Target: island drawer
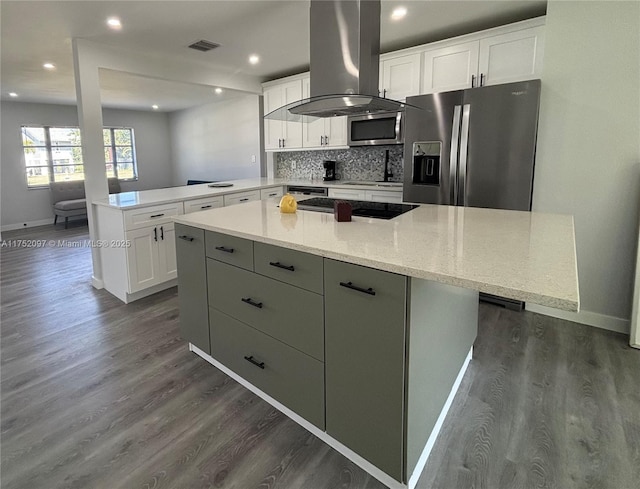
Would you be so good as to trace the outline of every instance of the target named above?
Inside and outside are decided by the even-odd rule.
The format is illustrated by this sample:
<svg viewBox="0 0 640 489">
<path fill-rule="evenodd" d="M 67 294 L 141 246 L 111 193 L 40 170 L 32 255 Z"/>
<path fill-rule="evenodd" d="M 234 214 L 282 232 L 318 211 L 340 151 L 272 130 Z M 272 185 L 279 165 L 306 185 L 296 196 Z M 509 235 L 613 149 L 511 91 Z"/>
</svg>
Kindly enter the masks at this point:
<svg viewBox="0 0 640 489">
<path fill-rule="evenodd" d="M 260 194 L 260 190 L 256 190 L 252 191 L 240 192 L 224 195 L 224 205 L 227 206 L 238 204 L 247 203 L 247 202 L 260 200 L 261 196 Z"/>
<path fill-rule="evenodd" d="M 212 356 L 240 376 L 304 418 L 319 428 L 324 430 L 324 367 L 323 363 L 260 332 L 211 307 L 209 314 Z"/>
<path fill-rule="evenodd" d="M 214 197 L 209 197 L 197 199 L 189 200 L 184 202 L 184 210 L 185 214 L 196 212 L 213 208 L 218 208 L 224 206 L 224 201 L 223 196 L 216 196 Z"/>
<path fill-rule="evenodd" d="M 174 203 L 161 205 L 136 209 L 128 210 L 123 212 L 124 216 L 125 229 L 130 230 L 171 222 L 172 217 L 183 214 L 183 202 Z"/>
<path fill-rule="evenodd" d="M 324 317 L 322 296 L 242 269 L 209 259 L 207 260 L 208 296 L 209 305 L 319 360 L 324 361 Z"/>
<path fill-rule="evenodd" d="M 262 243 L 254 242 L 254 252 L 255 272 L 305 289 L 319 294 L 323 294 L 323 257 Z"/>
<path fill-rule="evenodd" d="M 207 231 L 205 237 L 206 256 L 229 264 L 249 270 L 253 270 L 254 265 L 253 258 L 253 241 L 211 231 Z"/>
<path fill-rule="evenodd" d="M 283 187 L 279 186 L 281 187 L 276 187 L 264 189 L 261 189 L 260 194 L 261 200 L 263 200 L 269 198 L 281 197 L 283 194 Z"/>
</svg>

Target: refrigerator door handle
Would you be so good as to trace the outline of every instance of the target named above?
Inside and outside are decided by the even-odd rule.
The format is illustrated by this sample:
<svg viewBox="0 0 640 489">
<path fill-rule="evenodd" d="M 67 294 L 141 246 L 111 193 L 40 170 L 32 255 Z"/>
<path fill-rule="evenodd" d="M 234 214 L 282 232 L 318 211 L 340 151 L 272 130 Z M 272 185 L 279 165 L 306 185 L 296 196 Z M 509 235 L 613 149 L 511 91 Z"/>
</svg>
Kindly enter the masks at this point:
<svg viewBox="0 0 640 489">
<path fill-rule="evenodd" d="M 458 193 L 458 187 L 457 183 L 458 175 L 458 156 L 459 148 L 460 130 L 462 106 L 456 105 L 454 109 L 450 153 L 450 170 L 449 174 L 450 182 L 450 199 L 451 205 L 457 205 Z"/>
<path fill-rule="evenodd" d="M 466 179 L 468 156 L 468 143 L 469 131 L 470 109 L 471 108 L 470 104 L 464 104 L 462 112 L 462 117 L 460 145 L 459 186 L 460 200 L 458 204 L 463 206 L 467 206 L 466 199 Z"/>
</svg>

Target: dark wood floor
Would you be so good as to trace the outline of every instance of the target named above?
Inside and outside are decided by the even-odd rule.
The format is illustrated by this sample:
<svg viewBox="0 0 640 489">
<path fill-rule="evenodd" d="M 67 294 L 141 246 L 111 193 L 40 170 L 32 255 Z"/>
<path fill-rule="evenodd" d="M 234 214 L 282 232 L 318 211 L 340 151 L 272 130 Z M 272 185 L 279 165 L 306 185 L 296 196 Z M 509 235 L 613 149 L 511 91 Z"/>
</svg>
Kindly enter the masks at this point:
<svg viewBox="0 0 640 489">
<path fill-rule="evenodd" d="M 1 484 L 3 488 L 318 488 L 380 488 L 381 484 L 234 381 L 187 350 L 178 335 L 177 290 L 172 289 L 128 305 L 90 286 L 90 248 L 41 247 L 4 247 L 1 251 Z M 483 305 L 474 356 L 418 488 L 594 488 L 633 489 L 640 487 L 640 351 L 630 349 L 624 336 L 529 313 L 517 313 Z M 69 240 L 80 243 L 87 238 L 86 226 L 71 226 L 68 231 L 47 227 L 4 233 L 2 238 Z"/>
</svg>

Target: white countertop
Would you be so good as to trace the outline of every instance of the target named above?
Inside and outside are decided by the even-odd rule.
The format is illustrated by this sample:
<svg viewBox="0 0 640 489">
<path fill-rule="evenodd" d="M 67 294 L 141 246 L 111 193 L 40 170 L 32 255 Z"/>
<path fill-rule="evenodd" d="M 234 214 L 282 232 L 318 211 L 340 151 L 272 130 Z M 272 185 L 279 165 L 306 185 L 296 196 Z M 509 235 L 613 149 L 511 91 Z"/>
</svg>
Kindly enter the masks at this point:
<svg viewBox="0 0 640 489">
<path fill-rule="evenodd" d="M 125 210 L 202 198 L 213 196 L 219 196 L 232 193 L 287 185 L 310 186 L 328 188 L 381 190 L 388 191 L 402 192 L 402 184 L 397 182 L 396 186 L 346 185 L 340 181 L 327 182 L 316 180 L 298 180 L 275 178 L 255 178 L 253 179 L 233 180 L 227 181 L 234 185 L 230 187 L 212 188 L 205 184 L 192 185 L 140 191 L 125 192 L 116 194 L 111 194 L 108 199 L 96 200 L 93 204 Z"/>
<path fill-rule="evenodd" d="M 500 296 L 570 311 L 579 311 L 579 299 L 573 216 L 432 205 L 423 205 L 392 220 L 384 220 L 354 217 L 352 222 L 337 223 L 332 214 L 300 210 L 295 214 L 281 214 L 277 206 L 279 199 L 269 199 L 179 216 L 174 220 L 180 223 L 387 271 L 462 287 Z"/>
</svg>

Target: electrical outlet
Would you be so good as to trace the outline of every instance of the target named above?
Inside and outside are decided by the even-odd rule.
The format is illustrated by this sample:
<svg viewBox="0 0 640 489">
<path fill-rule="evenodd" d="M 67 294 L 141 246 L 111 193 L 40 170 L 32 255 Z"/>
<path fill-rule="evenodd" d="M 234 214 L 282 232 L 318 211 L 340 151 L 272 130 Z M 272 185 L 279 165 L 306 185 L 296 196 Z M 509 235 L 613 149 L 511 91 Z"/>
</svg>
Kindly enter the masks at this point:
<svg viewBox="0 0 640 489">
<path fill-rule="evenodd" d="M 256 163 L 256 155 L 254 154 L 255 155 L 251 155 L 251 163 Z"/>
<path fill-rule="evenodd" d="M 291 168 L 292 170 L 296 170 L 296 163 L 297 162 L 293 161 L 291 163 Z"/>
</svg>

